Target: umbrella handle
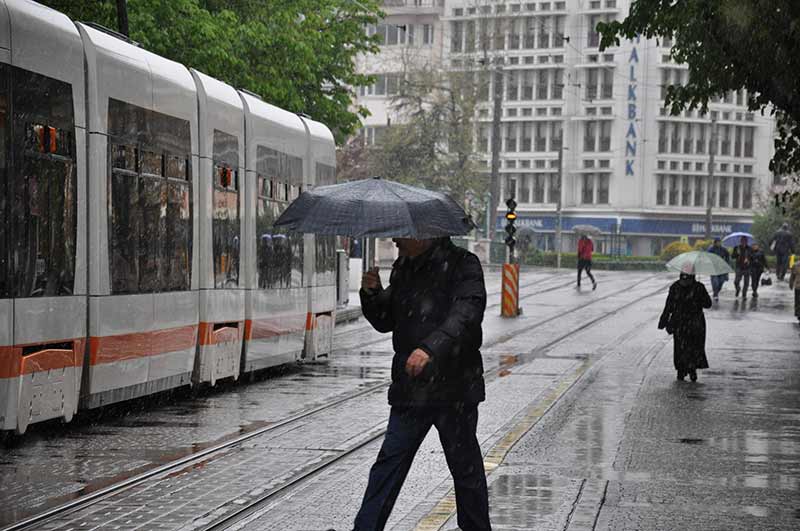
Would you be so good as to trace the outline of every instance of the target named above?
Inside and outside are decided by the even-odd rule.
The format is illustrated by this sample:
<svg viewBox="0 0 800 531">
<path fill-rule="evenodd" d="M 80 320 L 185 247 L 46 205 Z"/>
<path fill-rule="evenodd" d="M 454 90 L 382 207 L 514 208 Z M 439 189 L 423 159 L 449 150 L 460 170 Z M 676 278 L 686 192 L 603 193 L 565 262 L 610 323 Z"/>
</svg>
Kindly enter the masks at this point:
<svg viewBox="0 0 800 531">
<path fill-rule="evenodd" d="M 362 272 L 366 272 L 372 269 L 375 265 L 375 238 L 364 238 L 362 248 Z"/>
</svg>

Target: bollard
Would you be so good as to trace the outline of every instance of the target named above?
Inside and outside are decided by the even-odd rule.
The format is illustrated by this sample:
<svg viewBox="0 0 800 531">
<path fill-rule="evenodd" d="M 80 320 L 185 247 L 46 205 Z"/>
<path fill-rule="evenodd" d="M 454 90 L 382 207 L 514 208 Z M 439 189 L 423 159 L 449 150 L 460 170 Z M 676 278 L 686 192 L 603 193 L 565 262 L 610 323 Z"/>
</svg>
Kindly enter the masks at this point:
<svg viewBox="0 0 800 531">
<path fill-rule="evenodd" d="M 501 316 L 506 317 L 517 317 L 520 313 L 518 305 L 519 293 L 519 264 L 513 264 L 503 263 L 502 278 L 501 307 Z"/>
</svg>

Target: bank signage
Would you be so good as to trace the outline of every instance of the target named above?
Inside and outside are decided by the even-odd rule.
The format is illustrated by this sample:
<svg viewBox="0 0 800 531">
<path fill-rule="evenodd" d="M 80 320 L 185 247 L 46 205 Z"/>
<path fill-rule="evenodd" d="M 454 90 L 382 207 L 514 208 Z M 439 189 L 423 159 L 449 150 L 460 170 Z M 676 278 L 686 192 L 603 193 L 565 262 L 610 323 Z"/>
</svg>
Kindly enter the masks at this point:
<svg viewBox="0 0 800 531">
<path fill-rule="evenodd" d="M 630 235 L 672 235 L 679 236 L 683 235 L 695 237 L 705 235 L 705 221 L 623 218 L 621 222 L 620 233 Z M 617 218 L 571 217 L 564 216 L 562 220 L 562 230 L 569 232 L 577 225 L 591 225 L 598 228 L 603 233 L 608 234 L 617 233 Z M 519 215 L 516 221 L 517 227 L 527 227 L 544 232 L 553 232 L 556 228 L 557 220 L 556 216 L 531 216 Z M 712 224 L 712 234 L 722 236 L 735 232 L 749 232 L 752 224 L 735 221 L 722 220 Z M 504 217 L 498 217 L 496 229 L 503 229 Z"/>
<path fill-rule="evenodd" d="M 637 89 L 637 73 L 639 61 L 638 50 L 638 46 L 641 38 L 637 36 L 635 40 L 628 59 L 629 69 L 627 99 L 627 112 L 628 126 L 625 138 L 625 176 L 635 176 L 634 166 L 638 143 L 636 128 L 636 122 L 638 114 Z"/>
</svg>

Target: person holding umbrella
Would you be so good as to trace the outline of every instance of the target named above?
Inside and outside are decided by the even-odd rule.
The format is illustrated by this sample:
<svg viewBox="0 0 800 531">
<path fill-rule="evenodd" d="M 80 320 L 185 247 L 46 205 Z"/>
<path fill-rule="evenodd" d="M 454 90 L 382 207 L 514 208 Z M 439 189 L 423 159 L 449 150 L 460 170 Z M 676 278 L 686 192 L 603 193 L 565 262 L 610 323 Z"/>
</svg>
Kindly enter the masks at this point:
<svg viewBox="0 0 800 531">
<path fill-rule="evenodd" d="M 742 298 L 746 298 L 750 279 L 750 265 L 752 250 L 748 244 L 748 238 L 741 235 L 739 243 L 733 250 L 732 256 L 735 266 L 735 275 L 734 279 L 735 293 L 736 298 L 742 291 Z M 740 289 L 740 284 L 743 279 L 743 290 Z"/>
<path fill-rule="evenodd" d="M 363 275 L 360 294 L 363 314 L 378 332 L 392 332 L 393 356 L 388 400 L 391 407 L 387 430 L 378 456 L 370 471 L 368 484 L 353 526 L 358 531 L 383 530 L 417 452 L 430 429 L 435 426 L 454 481 L 458 524 L 463 530 L 490 531 L 488 493 L 482 454 L 477 437 L 478 404 L 486 399 L 481 352 L 483 318 L 486 306 L 486 292 L 482 268 L 478 256 L 454 245 L 448 236 L 466 234 L 475 226 L 459 205 L 443 194 L 381 179 L 369 179 L 320 187 L 303 193 L 276 221 L 276 226 L 287 226 L 299 232 L 346 235 L 353 237 L 392 237 L 399 251 L 387 287 L 382 285 L 377 268 L 370 267 Z M 373 256 L 366 245 L 365 256 Z"/>
<path fill-rule="evenodd" d="M 593 243 L 587 234 L 583 233 L 578 241 L 577 252 L 577 287 L 580 288 L 581 284 L 582 271 L 585 271 L 592 283 L 592 289 L 595 290 L 597 286 L 597 282 L 591 272 L 593 247 Z"/>
<path fill-rule="evenodd" d="M 721 239 L 717 236 L 713 242 L 712 246 L 708 248 L 707 252 L 714 254 L 718 256 L 727 263 L 729 264 L 730 260 L 730 255 L 727 249 L 721 245 Z M 728 273 L 717 275 L 711 275 L 711 281 L 713 296 L 714 300 L 718 300 L 718 297 L 723 285 L 728 279 Z"/>
<path fill-rule="evenodd" d="M 693 267 L 687 262 L 683 267 L 678 280 L 671 285 L 664 309 L 659 319 L 658 328 L 666 330 L 674 339 L 673 363 L 677 373 L 677 379 L 682 381 L 688 373 L 692 382 L 697 381 L 697 370 L 709 368 L 705 350 L 706 325 L 703 310 L 712 306 L 712 302 L 704 285 L 696 280 Z"/>
<path fill-rule="evenodd" d="M 750 268 L 751 286 L 753 298 L 758 298 L 758 289 L 760 285 L 761 276 L 767 268 L 767 260 L 765 255 L 758 243 L 754 242 L 751 248 Z"/>
<path fill-rule="evenodd" d="M 776 276 L 778 280 L 783 281 L 788 268 L 789 256 L 794 252 L 794 239 L 789 229 L 789 224 L 785 221 L 781 227 L 774 235 L 770 243 L 776 255 Z"/>
</svg>

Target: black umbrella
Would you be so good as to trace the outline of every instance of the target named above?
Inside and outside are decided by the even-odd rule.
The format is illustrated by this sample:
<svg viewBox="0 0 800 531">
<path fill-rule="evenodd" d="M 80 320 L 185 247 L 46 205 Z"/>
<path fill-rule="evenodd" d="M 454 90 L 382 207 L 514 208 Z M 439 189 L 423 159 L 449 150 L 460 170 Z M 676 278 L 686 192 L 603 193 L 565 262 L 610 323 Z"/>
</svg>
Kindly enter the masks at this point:
<svg viewBox="0 0 800 531">
<path fill-rule="evenodd" d="M 283 213 L 275 223 L 275 227 L 285 227 L 294 232 L 337 235 L 353 237 L 398 237 L 418 239 L 427 239 L 468 233 L 474 226 L 472 220 L 456 202 L 443 194 L 391 181 L 374 178 L 319 187 L 302 193 Z"/>
</svg>

